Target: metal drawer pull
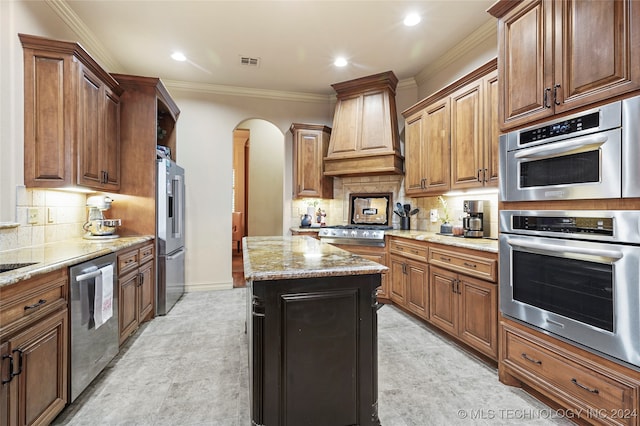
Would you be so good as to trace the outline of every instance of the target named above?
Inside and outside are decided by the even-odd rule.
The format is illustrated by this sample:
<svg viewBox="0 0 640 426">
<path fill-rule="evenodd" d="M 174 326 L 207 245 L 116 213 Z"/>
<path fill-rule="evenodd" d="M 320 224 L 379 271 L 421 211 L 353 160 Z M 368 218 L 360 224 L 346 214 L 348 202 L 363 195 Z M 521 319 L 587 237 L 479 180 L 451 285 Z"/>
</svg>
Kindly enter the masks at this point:
<svg viewBox="0 0 640 426">
<path fill-rule="evenodd" d="M 443 257 L 445 256 L 440 256 L 440 260 L 448 262 L 451 262 L 451 258 Z"/>
<path fill-rule="evenodd" d="M 475 268 L 477 267 L 477 265 L 466 262 L 462 263 L 464 264 L 464 266 Z"/>
<path fill-rule="evenodd" d="M 581 384 L 574 378 L 572 378 L 571 381 L 573 384 L 591 393 L 598 394 L 599 394 L 599 390 L 597 388 L 593 388 L 593 389 Z"/>
<path fill-rule="evenodd" d="M 23 365 L 23 351 L 19 349 L 14 349 L 11 354 L 18 353 L 18 370 L 15 374 L 12 370 L 11 372 L 11 376 L 12 378 L 21 374 L 22 373 Z"/>
<path fill-rule="evenodd" d="M 530 362 L 534 363 L 538 365 L 541 365 L 542 363 L 542 361 L 534 359 L 530 357 L 525 353 L 522 353 L 521 356 L 524 359 Z"/>
<path fill-rule="evenodd" d="M 30 305 L 25 306 L 24 309 L 25 311 L 38 308 L 45 304 L 46 304 L 47 301 L 44 299 L 40 299 L 37 303 Z"/>
</svg>

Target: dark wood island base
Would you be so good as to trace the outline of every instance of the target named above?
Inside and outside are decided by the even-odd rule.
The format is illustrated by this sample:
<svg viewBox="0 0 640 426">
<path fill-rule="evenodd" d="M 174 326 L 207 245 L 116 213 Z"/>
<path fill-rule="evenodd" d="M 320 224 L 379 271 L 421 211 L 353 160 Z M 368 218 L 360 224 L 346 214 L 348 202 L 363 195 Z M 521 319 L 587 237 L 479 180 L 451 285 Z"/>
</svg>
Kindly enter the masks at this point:
<svg viewBox="0 0 640 426">
<path fill-rule="evenodd" d="M 248 315 L 250 398 L 252 425 L 294 425 L 317 426 L 379 425 L 377 397 L 377 313 L 376 288 L 380 286 L 382 266 L 326 244 L 304 237 L 274 237 L 266 245 L 269 262 L 261 263 L 258 251 L 265 243 L 265 237 L 252 237 L 245 240 L 245 274 L 248 278 Z M 294 251 L 284 250 L 287 259 L 282 263 L 287 270 L 274 271 L 273 256 L 282 256 L 283 250 L 273 250 L 273 240 L 295 245 Z M 270 268 L 271 274 L 259 273 L 263 266 Z"/>
</svg>

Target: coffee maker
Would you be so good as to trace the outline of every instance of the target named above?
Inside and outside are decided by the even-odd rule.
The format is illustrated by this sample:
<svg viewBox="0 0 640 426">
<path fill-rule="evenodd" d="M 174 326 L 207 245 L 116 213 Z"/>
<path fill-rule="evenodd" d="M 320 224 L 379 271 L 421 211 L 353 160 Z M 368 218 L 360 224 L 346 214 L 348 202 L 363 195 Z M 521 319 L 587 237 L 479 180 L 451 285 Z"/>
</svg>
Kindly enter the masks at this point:
<svg viewBox="0 0 640 426">
<path fill-rule="evenodd" d="M 476 238 L 489 237 L 490 235 L 490 205 L 489 201 L 483 200 L 465 200 L 463 203 L 463 211 L 467 214 L 463 219 L 464 237 Z"/>
</svg>

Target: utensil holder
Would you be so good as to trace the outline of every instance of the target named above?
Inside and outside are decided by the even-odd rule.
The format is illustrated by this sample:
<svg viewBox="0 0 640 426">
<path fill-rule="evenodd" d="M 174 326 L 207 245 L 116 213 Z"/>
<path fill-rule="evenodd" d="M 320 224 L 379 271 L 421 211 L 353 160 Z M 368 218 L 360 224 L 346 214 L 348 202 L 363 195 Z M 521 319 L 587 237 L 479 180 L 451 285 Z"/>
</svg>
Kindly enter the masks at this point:
<svg viewBox="0 0 640 426">
<path fill-rule="evenodd" d="M 403 216 L 405 217 L 400 217 L 400 229 L 403 230 L 410 230 L 410 217 L 408 216 Z"/>
</svg>

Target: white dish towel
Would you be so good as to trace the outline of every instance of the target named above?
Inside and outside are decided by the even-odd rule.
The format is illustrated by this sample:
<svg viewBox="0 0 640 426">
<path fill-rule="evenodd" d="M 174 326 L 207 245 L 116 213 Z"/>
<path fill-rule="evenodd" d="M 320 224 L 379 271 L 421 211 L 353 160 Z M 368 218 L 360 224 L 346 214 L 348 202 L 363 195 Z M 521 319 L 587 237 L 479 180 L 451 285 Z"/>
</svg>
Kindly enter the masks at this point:
<svg viewBox="0 0 640 426">
<path fill-rule="evenodd" d="M 96 277 L 95 282 L 94 314 L 95 328 L 96 330 L 113 316 L 113 265 L 108 265 L 100 269 L 101 274 Z"/>
</svg>

